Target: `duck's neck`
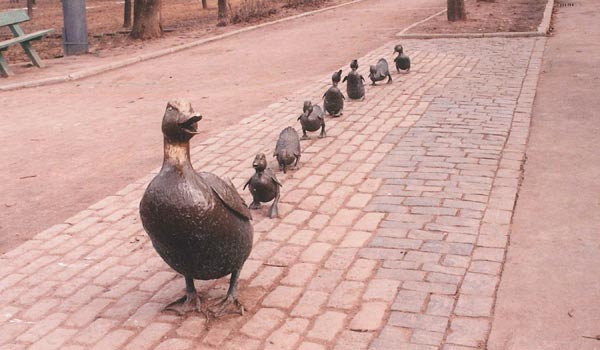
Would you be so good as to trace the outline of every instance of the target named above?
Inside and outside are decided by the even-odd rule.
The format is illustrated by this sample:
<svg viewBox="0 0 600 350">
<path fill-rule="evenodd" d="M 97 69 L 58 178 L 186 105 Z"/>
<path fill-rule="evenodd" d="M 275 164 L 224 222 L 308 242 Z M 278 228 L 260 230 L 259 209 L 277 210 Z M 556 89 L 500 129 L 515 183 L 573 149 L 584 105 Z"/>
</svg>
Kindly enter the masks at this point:
<svg viewBox="0 0 600 350">
<path fill-rule="evenodd" d="M 164 138 L 164 154 L 163 167 L 167 166 L 178 167 L 176 168 L 192 167 L 190 160 L 190 149 L 189 142 L 179 142 L 171 140 Z"/>
</svg>

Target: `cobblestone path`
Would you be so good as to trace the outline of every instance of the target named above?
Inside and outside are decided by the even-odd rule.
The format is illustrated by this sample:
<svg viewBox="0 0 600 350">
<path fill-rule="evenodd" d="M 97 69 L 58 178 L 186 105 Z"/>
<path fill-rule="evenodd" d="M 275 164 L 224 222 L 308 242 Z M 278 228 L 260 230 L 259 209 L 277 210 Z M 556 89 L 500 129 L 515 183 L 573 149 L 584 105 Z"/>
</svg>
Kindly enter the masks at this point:
<svg viewBox="0 0 600 350">
<path fill-rule="evenodd" d="M 255 247 L 241 274 L 240 297 L 249 311 L 243 316 L 228 316 L 206 325 L 203 315 L 193 314 L 182 317 L 160 311 L 162 307 L 184 291 L 184 281 L 157 256 L 139 222 L 138 201 L 153 173 L 44 232 L 0 258 L 0 350 L 147 349 L 167 350 L 187 349 L 371 349 L 453 350 L 482 349 L 487 339 L 493 314 L 496 291 L 501 274 L 528 133 L 531 112 L 545 38 L 475 39 L 406 41 L 402 42 L 414 65 L 410 74 L 393 74 L 393 85 L 368 86 L 365 102 L 347 102 L 343 117 L 327 120 L 327 138 L 302 141 L 303 152 L 299 170 L 277 174 L 283 184 L 279 219 L 265 219 L 268 205 L 254 213 Z M 256 152 L 271 155 L 280 129 L 296 123 L 304 100 L 319 101 L 330 80 L 328 76 L 207 140 L 197 140 L 191 154 L 196 169 L 230 177 L 240 190 L 253 171 L 251 164 Z M 393 42 L 359 59 L 362 74 L 367 77 L 368 63 L 385 56 L 392 65 Z M 195 283 L 205 297 L 224 296 L 229 279 Z M 202 114 L 202 105 L 193 106 Z"/>
</svg>

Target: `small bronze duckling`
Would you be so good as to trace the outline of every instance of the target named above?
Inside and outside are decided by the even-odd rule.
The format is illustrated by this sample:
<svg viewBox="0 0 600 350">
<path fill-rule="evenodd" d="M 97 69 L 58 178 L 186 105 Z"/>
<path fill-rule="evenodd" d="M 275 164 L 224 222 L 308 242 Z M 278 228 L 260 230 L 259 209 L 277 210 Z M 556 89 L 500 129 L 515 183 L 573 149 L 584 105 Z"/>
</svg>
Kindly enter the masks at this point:
<svg viewBox="0 0 600 350">
<path fill-rule="evenodd" d="M 388 78 L 387 83 L 388 84 L 392 83 L 392 78 L 390 73 L 388 64 L 385 58 L 380 58 L 376 65 L 370 65 L 370 72 L 369 77 L 372 82 L 372 85 L 376 85 L 376 82 Z"/>
<path fill-rule="evenodd" d="M 273 156 L 276 157 L 279 165 L 279 169 L 285 174 L 288 166 L 295 162 L 294 167 L 297 167 L 301 155 L 300 140 L 297 131 L 292 127 L 287 127 L 280 132 L 280 133 Z"/>
<path fill-rule="evenodd" d="M 180 314 L 195 310 L 200 310 L 200 301 L 194 285 L 194 279 L 207 280 L 217 279 L 231 274 L 230 282 L 226 297 L 209 310 L 217 317 L 225 313 L 227 307 L 233 304 L 242 315 L 244 308 L 237 298 L 237 289 L 240 272 L 252 249 L 253 237 L 253 228 L 251 222 L 251 213 L 233 185 L 210 173 L 195 171 L 191 163 L 189 141 L 197 133 L 197 123 L 202 117 L 194 112 L 189 102 L 179 98 L 168 103 L 162 122 L 162 131 L 164 135 L 164 159 L 162 167 L 159 172 L 147 187 L 140 203 L 140 215 L 142 224 L 149 236 L 155 249 L 167 264 L 186 278 L 186 295 L 166 306 L 164 310 L 173 310 Z"/>
<path fill-rule="evenodd" d="M 363 82 L 365 81 L 364 77 L 357 72 L 358 66 L 358 62 L 355 58 L 350 65 L 351 71 L 348 75 L 343 78 L 343 82 L 347 82 L 347 93 L 349 98 L 355 100 L 360 100 L 364 99 L 365 95 L 365 90 Z"/>
<path fill-rule="evenodd" d="M 275 175 L 271 170 L 267 168 L 267 161 L 265 155 L 262 153 L 258 153 L 253 162 L 253 166 L 256 172 L 246 183 L 243 189 L 245 190 L 248 185 L 253 198 L 253 202 L 249 206 L 250 209 L 257 209 L 261 207 L 261 202 L 265 203 L 274 200 L 269 211 L 269 218 L 279 217 L 277 205 L 280 197 L 280 188 L 282 185 L 277 179 Z"/>
<path fill-rule="evenodd" d="M 344 100 L 345 98 L 343 94 L 337 86 L 333 85 L 324 93 L 323 97 L 324 101 L 323 106 L 326 112 L 333 117 L 337 117 L 342 115 L 344 104 Z"/>
<path fill-rule="evenodd" d="M 325 127 L 325 122 L 323 116 L 324 113 L 321 107 L 317 105 L 312 105 L 311 101 L 305 101 L 303 107 L 303 113 L 296 119 L 300 121 L 302 127 L 303 135 L 300 140 L 305 140 L 310 139 L 306 132 L 309 131 L 313 132 L 321 129 L 319 137 L 322 138 L 326 136 Z"/>
<path fill-rule="evenodd" d="M 398 74 L 400 70 L 404 70 L 408 73 L 410 71 L 411 63 L 409 56 L 405 55 L 403 52 L 403 46 L 401 45 L 396 45 L 394 49 L 394 54 L 398 52 L 398 56 L 396 56 L 394 60 Z"/>
</svg>

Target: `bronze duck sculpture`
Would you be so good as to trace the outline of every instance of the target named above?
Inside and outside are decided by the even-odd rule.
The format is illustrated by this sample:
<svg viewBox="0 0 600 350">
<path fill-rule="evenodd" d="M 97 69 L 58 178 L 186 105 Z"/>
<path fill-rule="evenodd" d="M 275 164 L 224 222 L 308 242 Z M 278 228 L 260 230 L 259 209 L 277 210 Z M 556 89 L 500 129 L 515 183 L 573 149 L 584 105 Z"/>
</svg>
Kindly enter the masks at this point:
<svg viewBox="0 0 600 350">
<path fill-rule="evenodd" d="M 388 78 L 387 82 L 388 84 L 392 83 L 392 79 L 391 75 L 389 71 L 389 66 L 386 59 L 381 57 L 375 65 L 370 65 L 370 72 L 369 77 L 372 82 L 372 85 L 376 85 L 376 82 L 383 80 L 387 77 Z"/>
<path fill-rule="evenodd" d="M 282 185 L 271 170 L 267 168 L 267 161 L 265 155 L 262 153 L 258 153 L 253 162 L 253 168 L 255 169 L 255 173 L 246 183 L 243 188 L 245 190 L 248 185 L 253 198 L 253 202 L 249 206 L 250 209 L 257 209 L 261 207 L 261 202 L 265 203 L 274 200 L 269 211 L 269 217 L 272 218 L 279 216 L 277 207 L 280 196 L 280 188 Z"/>
<path fill-rule="evenodd" d="M 350 99 L 356 100 L 360 100 L 364 99 L 365 95 L 364 81 L 365 81 L 364 77 L 357 71 L 358 67 L 358 63 L 356 59 L 350 63 L 351 72 L 343 78 L 343 82 L 347 82 L 347 94 Z"/>
<path fill-rule="evenodd" d="M 148 186 L 140 202 L 140 215 L 143 226 L 150 238 L 155 249 L 167 264 L 185 277 L 186 295 L 166 306 L 164 310 L 173 310 L 180 314 L 195 310 L 201 310 L 200 303 L 194 284 L 194 279 L 207 280 L 217 279 L 231 274 L 230 282 L 226 297 L 209 309 L 216 317 L 222 315 L 230 304 L 236 306 L 238 311 L 243 314 L 244 309 L 237 297 L 237 289 L 239 274 L 252 249 L 253 235 L 250 212 L 232 184 L 210 173 L 195 171 L 191 163 L 189 141 L 197 133 L 197 123 L 202 117 L 194 112 L 190 104 L 181 98 L 168 103 L 162 122 L 162 130 L 164 137 L 164 158 L 162 168 Z"/>
<path fill-rule="evenodd" d="M 337 117 L 342 115 L 344 104 L 344 100 L 345 98 L 343 94 L 337 86 L 341 79 L 342 70 L 333 73 L 332 78 L 332 86 L 324 93 L 323 98 L 324 102 L 323 107 L 328 114 L 334 117 Z"/>
<path fill-rule="evenodd" d="M 275 150 L 273 155 L 277 160 L 279 165 L 279 169 L 285 173 L 286 173 L 287 167 L 294 163 L 294 167 L 297 167 L 299 161 L 301 156 L 300 140 L 297 131 L 292 127 L 287 127 L 281 131 L 277 141 Z"/>
<path fill-rule="evenodd" d="M 410 70 L 411 62 L 409 56 L 405 55 L 403 52 L 403 46 L 401 45 L 396 45 L 394 49 L 394 54 L 398 52 L 398 56 L 396 56 L 394 60 L 398 74 L 400 70 L 404 70 L 408 73 Z"/>
<path fill-rule="evenodd" d="M 317 105 L 312 105 L 311 101 L 305 101 L 303 105 L 303 112 L 297 119 L 301 123 L 303 135 L 300 140 L 305 140 L 309 139 L 306 131 L 317 131 L 320 127 L 321 131 L 319 137 L 322 138 L 326 136 L 325 127 L 325 122 L 323 116 L 323 111 L 321 107 Z"/>
</svg>

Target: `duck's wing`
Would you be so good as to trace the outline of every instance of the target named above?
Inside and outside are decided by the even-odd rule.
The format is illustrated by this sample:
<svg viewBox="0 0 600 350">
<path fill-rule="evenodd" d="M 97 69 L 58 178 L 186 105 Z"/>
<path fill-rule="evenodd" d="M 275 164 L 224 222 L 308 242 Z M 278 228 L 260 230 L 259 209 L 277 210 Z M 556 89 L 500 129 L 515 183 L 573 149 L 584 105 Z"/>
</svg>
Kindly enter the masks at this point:
<svg viewBox="0 0 600 350">
<path fill-rule="evenodd" d="M 238 215 L 249 220 L 253 220 L 250 211 L 230 180 L 227 182 L 213 174 L 205 172 L 198 172 L 198 175 L 203 179 L 206 184 L 208 184 L 213 191 L 226 207 Z"/>
<path fill-rule="evenodd" d="M 283 187 L 283 186 L 276 177 L 275 173 L 273 173 L 270 169 L 266 168 L 264 173 L 269 177 L 270 177 L 272 181 L 273 181 L 281 187 Z"/>
</svg>

